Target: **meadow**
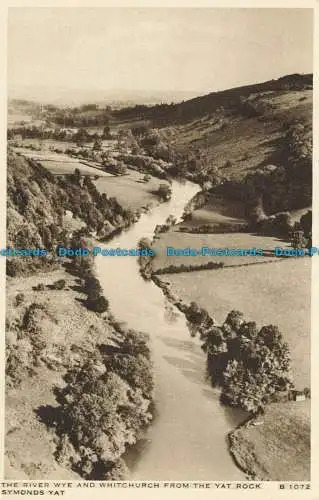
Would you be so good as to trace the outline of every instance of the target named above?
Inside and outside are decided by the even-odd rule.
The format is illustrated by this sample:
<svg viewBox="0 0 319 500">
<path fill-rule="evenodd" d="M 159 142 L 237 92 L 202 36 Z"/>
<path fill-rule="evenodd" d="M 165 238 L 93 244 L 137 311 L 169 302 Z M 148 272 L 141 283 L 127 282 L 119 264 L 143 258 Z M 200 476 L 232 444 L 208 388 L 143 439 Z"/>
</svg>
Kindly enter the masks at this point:
<svg viewBox="0 0 319 500">
<path fill-rule="evenodd" d="M 144 174 L 141 174 L 133 170 L 128 169 L 127 175 L 119 176 L 115 176 L 107 178 L 99 178 L 95 183 L 98 190 L 103 193 L 106 193 L 108 197 L 115 197 L 124 208 L 128 208 L 132 210 L 139 210 L 145 208 L 145 209 L 158 203 L 159 199 L 154 193 L 164 181 L 151 176 L 148 182 L 143 181 Z"/>
<path fill-rule="evenodd" d="M 310 481 L 310 400 L 301 402 L 277 403 L 268 406 L 261 420 L 263 425 L 243 425 L 230 434 L 230 450 L 236 461 L 241 468 L 260 480 L 280 481 L 283 477 L 287 481 Z"/>
<path fill-rule="evenodd" d="M 172 286 L 172 292 L 185 301 L 194 301 L 206 309 L 219 323 L 223 321 L 230 310 L 235 309 L 243 312 L 247 321 L 255 321 L 259 327 L 268 324 L 273 324 L 278 326 L 290 348 L 292 361 L 292 370 L 295 382 L 297 388 L 310 387 L 310 351 L 311 289 L 311 260 L 307 257 L 289 258 L 273 262 L 241 267 L 225 268 L 217 270 L 196 271 L 188 273 L 174 274 L 167 274 L 163 276 L 164 280 L 170 282 Z"/>
<path fill-rule="evenodd" d="M 287 243 L 277 238 L 270 236 L 263 236 L 247 233 L 207 234 L 193 234 L 176 231 L 160 234 L 160 238 L 156 239 L 153 246 L 157 253 L 153 261 L 153 268 L 155 272 L 160 269 L 165 268 L 171 265 L 177 266 L 184 265 L 194 266 L 211 262 L 223 262 L 225 266 L 238 266 L 248 264 L 254 264 L 262 262 L 268 262 L 277 258 L 273 254 L 274 247 L 286 247 Z M 166 247 L 172 247 L 182 249 L 187 247 L 198 249 L 205 246 L 209 248 L 236 248 L 246 249 L 255 248 L 264 250 L 264 256 L 211 256 L 207 255 L 189 256 L 167 256 Z"/>
</svg>

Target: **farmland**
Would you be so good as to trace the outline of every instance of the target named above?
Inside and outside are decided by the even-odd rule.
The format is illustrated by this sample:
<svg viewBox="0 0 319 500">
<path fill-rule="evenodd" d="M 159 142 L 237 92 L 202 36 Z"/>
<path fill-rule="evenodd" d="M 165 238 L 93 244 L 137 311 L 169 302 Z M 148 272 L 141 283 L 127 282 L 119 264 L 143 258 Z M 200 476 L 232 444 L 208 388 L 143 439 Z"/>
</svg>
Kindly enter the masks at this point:
<svg viewBox="0 0 319 500">
<path fill-rule="evenodd" d="M 148 207 L 157 203 L 158 199 L 153 193 L 159 188 L 159 184 L 163 182 L 151 176 L 149 181 L 147 183 L 143 181 L 143 175 L 133 170 L 128 169 L 128 175 L 118 176 L 114 176 L 107 178 L 99 178 L 96 182 L 96 186 L 99 192 L 104 192 L 109 196 L 116 197 L 120 204 L 126 208 L 129 208 L 135 210 Z"/>
<path fill-rule="evenodd" d="M 310 481 L 310 458 L 309 454 L 310 440 L 310 423 L 309 419 L 310 405 L 309 400 L 301 403 L 276 403 L 268 406 L 262 419 L 262 425 L 243 425 L 230 434 L 231 444 L 231 451 L 236 461 L 241 468 L 260 480 L 267 480 L 280 481 L 283 476 L 288 481 Z"/>
<path fill-rule="evenodd" d="M 125 175 L 114 175 L 104 170 L 101 164 L 96 162 L 74 157 L 66 153 L 66 150 L 76 147 L 74 143 L 65 141 L 30 139 L 25 139 L 18 141 L 18 145 L 13 141 L 12 149 L 23 157 L 29 158 L 37 161 L 54 175 L 67 175 L 74 174 L 75 169 L 78 169 L 83 176 L 91 176 L 96 178 L 96 185 L 98 190 L 108 196 L 117 198 L 123 207 L 136 211 L 156 205 L 159 201 L 158 197 L 154 194 L 162 181 L 150 175 L 146 183 L 143 179 L 143 174 L 129 168 L 127 168 Z M 103 150 L 109 152 L 115 159 L 118 152 L 116 148 L 117 141 L 111 140 L 106 141 L 102 141 Z M 92 144 L 86 144 L 86 147 L 92 148 Z"/>
<path fill-rule="evenodd" d="M 163 275 L 164 280 L 171 283 L 173 292 L 187 302 L 194 301 L 206 309 L 219 322 L 223 321 L 230 310 L 235 309 L 242 311 L 247 320 L 256 321 L 259 326 L 270 324 L 278 325 L 290 347 L 294 379 L 297 387 L 303 388 L 310 385 L 310 309 L 311 287 L 311 262 L 309 258 L 286 258 L 272 263 L 207 271 L 198 271 L 187 273 Z"/>
<path fill-rule="evenodd" d="M 161 235 L 159 239 L 156 239 L 154 244 L 157 254 L 153 262 L 153 267 L 155 272 L 160 269 L 165 268 L 171 265 L 178 266 L 182 264 L 193 266 L 207 263 L 211 261 L 216 262 L 223 262 L 225 266 L 237 266 L 249 264 L 255 264 L 258 262 L 268 262 L 276 258 L 273 254 L 274 247 L 284 247 L 288 244 L 276 238 L 245 233 L 217 234 L 198 234 L 180 233 L 176 231 L 171 232 Z M 167 256 L 166 247 L 171 247 L 181 249 L 190 247 L 198 250 L 202 247 L 215 248 L 251 249 L 252 248 L 261 249 L 265 252 L 263 256 L 211 256 L 207 255 L 189 256 Z"/>
</svg>

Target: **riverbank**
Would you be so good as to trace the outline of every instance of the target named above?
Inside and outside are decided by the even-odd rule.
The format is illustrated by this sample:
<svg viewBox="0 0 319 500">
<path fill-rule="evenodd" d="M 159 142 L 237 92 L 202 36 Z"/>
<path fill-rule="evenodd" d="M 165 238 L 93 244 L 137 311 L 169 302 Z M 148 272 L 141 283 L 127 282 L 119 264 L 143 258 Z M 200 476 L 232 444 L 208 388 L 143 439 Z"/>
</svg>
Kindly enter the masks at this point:
<svg viewBox="0 0 319 500">
<path fill-rule="evenodd" d="M 130 480 L 147 480 L 151 478 L 155 480 L 244 480 L 245 476 L 234 463 L 229 453 L 227 445 L 227 434 L 245 419 L 246 415 L 236 409 L 226 408 L 220 404 L 219 395 L 212 390 L 205 372 L 205 356 L 196 339 L 191 339 L 185 317 L 167 301 L 161 290 L 151 280 L 145 281 L 140 274 L 137 258 L 104 258 L 96 257 L 97 271 L 102 287 L 110 302 L 110 307 L 115 317 L 129 327 L 149 333 L 154 366 L 156 417 L 140 444 L 133 449 L 129 459 L 131 472 Z M 172 188 L 173 193 L 170 201 L 155 208 L 150 213 L 142 215 L 139 221 L 127 231 L 112 240 L 112 246 L 124 248 L 136 248 L 142 238 L 152 239 L 155 227 L 163 224 L 171 214 L 178 220 L 182 217 L 186 202 L 197 192 L 198 187 L 190 183 L 181 184 L 173 181 Z M 210 425 L 213 418 L 214 426 Z"/>
<path fill-rule="evenodd" d="M 310 481 L 310 400 L 296 402 L 272 403 L 266 406 L 264 415 L 250 418 L 228 433 L 229 445 L 229 452 L 237 465 L 251 480 L 276 481 L 284 480 L 305 481 Z M 182 296 L 173 289 L 172 274 L 160 277 L 153 273 L 152 279 L 155 284 L 160 287 L 166 298 L 176 307 L 188 317 L 192 301 L 185 301 L 185 292 Z M 198 298 L 197 304 L 202 307 L 207 306 L 209 314 L 213 310 L 207 303 Z M 293 343 L 292 359 L 296 361 L 296 347 Z M 196 334 L 196 326 L 190 328 L 192 336 Z M 306 381 L 302 378 L 296 377 L 298 383 Z M 231 308 L 237 307 L 233 303 Z M 214 322 L 217 317 L 214 313 Z M 214 274 L 217 270 L 209 272 Z M 193 274 L 187 272 L 188 276 Z M 203 282 L 203 275 L 200 281 Z"/>
<path fill-rule="evenodd" d="M 238 466 L 253 480 L 258 481 L 284 481 L 310 481 L 310 421 L 309 417 L 310 411 L 310 400 L 298 402 L 274 403 L 268 406 L 263 416 L 250 420 L 229 434 L 230 445 L 230 452 Z"/>
<path fill-rule="evenodd" d="M 49 273 L 42 273 L 19 279 L 7 279 L 7 354 L 6 439 L 5 478 L 10 479 L 91 479 L 121 479 L 129 473 L 120 456 L 139 438 L 140 430 L 151 422 L 151 416 L 153 381 L 147 339 L 136 332 L 121 328 L 108 309 L 102 314 L 87 309 L 88 287 L 69 264 L 64 267 Z M 103 441 L 103 428 L 97 426 L 92 411 L 100 413 L 103 417 L 110 396 L 114 413 L 110 421 L 114 426 L 110 440 Z M 83 453 L 85 449 L 93 451 L 95 445 L 89 441 L 89 429 L 94 430 L 94 443 L 100 439 L 99 450 L 95 458 Z M 131 417 L 120 416 L 118 406 L 130 406 Z M 81 372 L 85 377 L 87 384 L 90 379 L 93 386 L 87 394 L 86 386 L 81 387 Z M 62 425 L 64 412 L 68 415 L 68 427 Z M 103 379 L 103 397 L 96 392 Z M 77 437 L 76 429 L 80 424 L 82 437 Z M 76 387 L 72 383 L 73 374 L 77 376 Z M 85 402 L 89 395 L 95 399 L 91 403 Z M 81 407 L 90 403 L 81 416 Z M 119 418 L 122 424 L 115 424 Z M 109 385 L 112 379 L 113 388 Z M 24 433 L 27 425 L 28 433 Z"/>
</svg>

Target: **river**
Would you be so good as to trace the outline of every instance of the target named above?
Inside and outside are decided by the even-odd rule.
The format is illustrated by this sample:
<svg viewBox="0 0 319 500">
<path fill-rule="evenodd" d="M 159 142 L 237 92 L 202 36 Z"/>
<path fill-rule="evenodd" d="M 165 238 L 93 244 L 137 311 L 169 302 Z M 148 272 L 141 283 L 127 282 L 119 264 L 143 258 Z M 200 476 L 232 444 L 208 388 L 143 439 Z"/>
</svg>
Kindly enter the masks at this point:
<svg viewBox="0 0 319 500">
<path fill-rule="evenodd" d="M 155 399 L 157 415 L 142 441 L 129 453 L 126 459 L 131 472 L 130 479 L 139 480 L 245 480 L 244 473 L 237 468 L 228 452 L 227 434 L 243 420 L 242 413 L 220 405 L 218 392 L 213 390 L 205 378 L 205 356 L 197 339 L 191 338 L 184 315 L 167 301 L 161 289 L 151 281 L 144 281 L 140 274 L 137 259 L 133 257 L 103 257 L 99 256 L 96 260 L 97 273 L 106 296 L 109 300 L 111 310 L 117 320 L 125 322 L 131 328 L 146 332 L 150 335 L 155 377 Z M 156 224 L 164 224 L 167 217 L 171 214 L 180 219 L 186 204 L 200 188 L 190 182 L 182 183 L 174 181 L 172 185 L 172 197 L 170 201 L 162 204 L 142 216 L 135 225 L 112 240 L 108 247 L 136 248 L 141 237 L 152 238 Z"/>
</svg>

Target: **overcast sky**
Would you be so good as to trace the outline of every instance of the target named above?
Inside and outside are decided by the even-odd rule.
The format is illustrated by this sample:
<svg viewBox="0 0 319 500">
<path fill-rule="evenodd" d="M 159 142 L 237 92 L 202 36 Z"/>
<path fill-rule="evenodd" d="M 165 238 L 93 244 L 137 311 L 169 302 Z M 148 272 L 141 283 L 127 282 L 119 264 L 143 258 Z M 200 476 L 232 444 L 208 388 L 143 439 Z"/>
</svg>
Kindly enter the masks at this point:
<svg viewBox="0 0 319 500">
<path fill-rule="evenodd" d="M 8 36 L 8 70 L 9 88 L 14 89 L 26 86 L 62 87 L 66 89 L 115 89 L 207 92 L 262 81 L 297 72 L 312 72 L 312 9 L 194 9 L 63 8 L 10 8 L 9 13 Z"/>
</svg>

